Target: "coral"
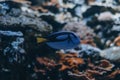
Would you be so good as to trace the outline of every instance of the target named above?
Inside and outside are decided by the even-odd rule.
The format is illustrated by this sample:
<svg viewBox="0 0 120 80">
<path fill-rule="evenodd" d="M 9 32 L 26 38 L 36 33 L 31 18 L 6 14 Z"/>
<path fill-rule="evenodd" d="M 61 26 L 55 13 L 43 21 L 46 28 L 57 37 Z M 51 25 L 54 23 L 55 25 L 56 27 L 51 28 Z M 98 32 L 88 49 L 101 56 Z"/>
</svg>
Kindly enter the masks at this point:
<svg viewBox="0 0 120 80">
<path fill-rule="evenodd" d="M 71 23 L 67 23 L 63 29 L 63 30 L 67 31 L 71 31 L 75 32 L 78 36 L 80 36 L 81 39 L 90 39 L 94 37 L 95 35 L 93 32 L 93 30 L 85 25 L 81 22 L 69 22 Z"/>
<path fill-rule="evenodd" d="M 120 11 L 119 7 L 120 1 L 118 0 L 61 0 L 12 0 L 10 1 L 0 0 L 0 80 L 119 80 L 120 78 L 120 62 L 119 64 L 120 58 L 120 35 L 119 37 L 120 31 Z M 75 48 L 67 50 L 60 50 L 60 52 L 51 48 L 44 43 L 38 44 L 36 41 L 36 37 L 45 37 L 49 35 L 49 33 L 56 32 L 59 31 L 69 31 L 73 32 L 79 36 L 82 43 Z"/>
<path fill-rule="evenodd" d="M 119 36 L 115 38 L 113 43 L 117 46 L 120 46 L 120 36 Z"/>
<path fill-rule="evenodd" d="M 4 6 L 5 3 L 5 5 L 9 5 L 7 9 L 6 7 L 4 10 L 4 7 L 2 8 L 5 12 L 3 15 L 1 12 L 0 21 L 0 26 L 4 28 L 8 27 L 11 28 L 18 27 L 18 26 L 24 29 L 27 27 L 40 32 L 48 32 L 48 33 L 52 31 L 52 26 L 50 25 L 46 22 L 42 20 L 38 17 L 36 15 L 33 10 L 28 8 L 29 7 L 21 6 L 22 4 L 15 2 L 8 1 L 6 2 L 0 2 L 0 4 Z M 14 5 L 17 4 L 19 5 Z M 39 14 L 38 12 L 37 14 Z"/>
<path fill-rule="evenodd" d="M 66 70 L 67 69 L 77 69 L 79 65 L 80 65 L 84 64 L 84 60 L 82 58 L 78 58 L 78 54 L 74 53 L 65 54 L 63 53 L 58 53 L 60 58 L 59 62 L 57 62 L 63 66 L 59 69 L 62 71 Z"/>
</svg>

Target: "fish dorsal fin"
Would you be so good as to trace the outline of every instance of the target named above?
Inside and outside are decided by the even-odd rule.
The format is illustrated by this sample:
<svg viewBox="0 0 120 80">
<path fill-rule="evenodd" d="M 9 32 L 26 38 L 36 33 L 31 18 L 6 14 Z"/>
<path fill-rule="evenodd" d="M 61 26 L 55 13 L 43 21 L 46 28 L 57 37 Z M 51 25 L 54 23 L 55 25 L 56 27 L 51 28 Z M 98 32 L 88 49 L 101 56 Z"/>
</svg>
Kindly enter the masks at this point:
<svg viewBox="0 0 120 80">
<path fill-rule="evenodd" d="M 46 41 L 48 40 L 46 38 L 42 38 L 38 37 L 37 39 L 37 43 L 47 42 Z"/>
</svg>

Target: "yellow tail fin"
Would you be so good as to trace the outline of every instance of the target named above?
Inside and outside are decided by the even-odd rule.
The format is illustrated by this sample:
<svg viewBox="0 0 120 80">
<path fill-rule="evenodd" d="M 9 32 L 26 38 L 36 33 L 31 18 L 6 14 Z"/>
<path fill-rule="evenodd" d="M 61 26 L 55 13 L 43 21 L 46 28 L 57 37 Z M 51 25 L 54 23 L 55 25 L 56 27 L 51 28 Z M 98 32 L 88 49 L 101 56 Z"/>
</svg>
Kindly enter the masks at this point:
<svg viewBox="0 0 120 80">
<path fill-rule="evenodd" d="M 44 38 L 37 38 L 37 43 L 47 42 L 46 41 L 48 40 Z"/>
</svg>

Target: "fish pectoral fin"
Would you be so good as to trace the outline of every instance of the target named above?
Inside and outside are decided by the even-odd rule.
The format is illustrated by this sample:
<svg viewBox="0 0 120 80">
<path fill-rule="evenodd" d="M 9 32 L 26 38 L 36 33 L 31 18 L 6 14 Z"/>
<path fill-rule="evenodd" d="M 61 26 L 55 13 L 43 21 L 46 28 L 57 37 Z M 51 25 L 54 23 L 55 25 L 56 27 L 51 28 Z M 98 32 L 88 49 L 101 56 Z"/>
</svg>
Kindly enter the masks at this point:
<svg viewBox="0 0 120 80">
<path fill-rule="evenodd" d="M 48 40 L 44 38 L 39 38 L 38 36 L 37 40 L 37 44 L 38 43 L 46 42 Z"/>
</svg>

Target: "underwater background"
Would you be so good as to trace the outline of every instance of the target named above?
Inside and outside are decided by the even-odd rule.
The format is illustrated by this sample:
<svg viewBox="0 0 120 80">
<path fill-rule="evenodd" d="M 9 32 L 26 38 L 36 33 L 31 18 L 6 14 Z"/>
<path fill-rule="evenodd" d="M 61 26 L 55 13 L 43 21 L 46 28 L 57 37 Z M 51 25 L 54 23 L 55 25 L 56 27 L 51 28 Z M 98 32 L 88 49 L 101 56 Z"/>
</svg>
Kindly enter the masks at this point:
<svg viewBox="0 0 120 80">
<path fill-rule="evenodd" d="M 120 0 L 0 0 L 0 80 L 120 80 Z"/>
</svg>

